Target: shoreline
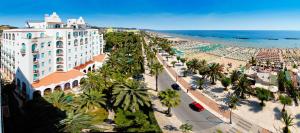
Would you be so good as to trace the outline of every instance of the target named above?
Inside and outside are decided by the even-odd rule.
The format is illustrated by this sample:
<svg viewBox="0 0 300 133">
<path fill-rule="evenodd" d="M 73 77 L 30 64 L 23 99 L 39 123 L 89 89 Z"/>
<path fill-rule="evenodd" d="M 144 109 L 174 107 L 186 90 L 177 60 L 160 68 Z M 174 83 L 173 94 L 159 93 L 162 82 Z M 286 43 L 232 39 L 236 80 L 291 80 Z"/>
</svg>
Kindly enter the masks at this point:
<svg viewBox="0 0 300 133">
<path fill-rule="evenodd" d="M 198 39 L 189 38 L 174 36 L 167 34 L 156 32 L 151 31 L 150 33 L 155 36 L 161 37 L 167 39 L 172 42 L 172 47 L 179 51 L 184 53 L 177 53 L 178 56 L 182 56 L 189 60 L 193 58 L 204 59 L 208 61 L 214 60 L 218 63 L 222 63 L 226 65 L 220 58 L 226 59 L 231 65 L 231 63 L 235 66 L 246 65 L 253 56 L 259 64 L 265 65 L 268 60 L 275 66 L 280 66 L 283 62 L 284 66 L 290 67 L 294 64 L 300 65 L 300 49 L 296 48 L 265 48 L 247 47 L 235 45 L 219 44 L 213 43 L 206 41 Z M 237 62 L 239 64 L 233 64 Z"/>
</svg>

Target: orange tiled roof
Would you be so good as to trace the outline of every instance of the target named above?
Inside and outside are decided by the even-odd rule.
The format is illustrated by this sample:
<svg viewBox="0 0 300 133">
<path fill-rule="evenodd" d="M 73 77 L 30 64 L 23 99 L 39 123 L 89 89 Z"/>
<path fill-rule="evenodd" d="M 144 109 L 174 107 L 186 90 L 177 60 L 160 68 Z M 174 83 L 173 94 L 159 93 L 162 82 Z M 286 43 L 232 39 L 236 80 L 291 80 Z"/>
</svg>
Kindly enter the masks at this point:
<svg viewBox="0 0 300 133">
<path fill-rule="evenodd" d="M 91 60 L 89 61 L 84 64 L 82 64 L 78 66 L 74 67 L 74 69 L 79 70 L 83 69 L 90 64 L 94 63 L 95 62 Z"/>
<path fill-rule="evenodd" d="M 77 70 L 74 69 L 66 72 L 55 72 L 39 80 L 39 82 L 34 83 L 31 85 L 35 88 L 42 86 L 46 86 L 52 84 L 57 84 L 63 81 L 69 81 L 67 80 L 75 78 L 79 76 L 83 76 L 85 75 L 81 72 Z"/>
<path fill-rule="evenodd" d="M 99 55 L 95 56 L 94 55 L 93 60 L 99 62 L 103 62 L 105 58 L 105 54 L 101 54 Z"/>
</svg>

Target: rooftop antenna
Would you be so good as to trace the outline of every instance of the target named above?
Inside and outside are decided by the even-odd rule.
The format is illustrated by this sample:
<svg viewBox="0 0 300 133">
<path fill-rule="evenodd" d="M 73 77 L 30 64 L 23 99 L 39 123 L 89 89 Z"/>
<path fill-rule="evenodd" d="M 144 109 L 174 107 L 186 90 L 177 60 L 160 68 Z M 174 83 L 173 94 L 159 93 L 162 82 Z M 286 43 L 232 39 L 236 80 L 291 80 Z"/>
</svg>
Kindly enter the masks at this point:
<svg viewBox="0 0 300 133">
<path fill-rule="evenodd" d="M 28 21 L 26 21 L 27 27 L 30 28 L 31 28 Z"/>
</svg>

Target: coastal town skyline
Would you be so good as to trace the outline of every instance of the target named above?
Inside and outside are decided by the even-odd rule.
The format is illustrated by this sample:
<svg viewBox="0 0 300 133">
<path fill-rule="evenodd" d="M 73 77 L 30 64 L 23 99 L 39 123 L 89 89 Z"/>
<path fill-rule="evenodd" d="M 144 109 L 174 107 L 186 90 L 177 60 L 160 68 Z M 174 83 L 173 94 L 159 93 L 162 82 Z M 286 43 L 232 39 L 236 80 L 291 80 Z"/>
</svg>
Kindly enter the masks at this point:
<svg viewBox="0 0 300 133">
<path fill-rule="evenodd" d="M 0 15 L 0 24 L 8 24 L 19 27 L 24 27 L 24 22 L 28 20 L 28 15 L 33 20 L 39 20 L 41 14 L 52 12 L 57 12 L 64 18 L 83 16 L 88 21 L 90 25 L 108 27 L 128 27 L 145 29 L 166 30 L 300 30 L 300 10 L 298 9 L 300 2 L 294 0 L 288 1 L 278 0 L 280 1 L 272 1 L 268 0 L 264 1 L 245 1 L 229 0 L 225 2 L 217 0 L 211 1 L 206 0 L 202 1 L 188 0 L 190 1 L 151 1 L 147 0 L 143 1 L 136 0 L 130 1 L 122 1 L 112 2 L 104 0 L 97 1 L 93 0 L 86 0 L 83 7 L 81 2 L 76 0 L 71 2 L 69 1 L 48 1 L 32 1 L 18 0 L 16 1 L 3 1 L 0 6 L 1 10 Z M 19 7 L 11 11 L 10 7 L 14 5 Z M 32 5 L 26 4 L 31 2 L 35 2 Z"/>
</svg>

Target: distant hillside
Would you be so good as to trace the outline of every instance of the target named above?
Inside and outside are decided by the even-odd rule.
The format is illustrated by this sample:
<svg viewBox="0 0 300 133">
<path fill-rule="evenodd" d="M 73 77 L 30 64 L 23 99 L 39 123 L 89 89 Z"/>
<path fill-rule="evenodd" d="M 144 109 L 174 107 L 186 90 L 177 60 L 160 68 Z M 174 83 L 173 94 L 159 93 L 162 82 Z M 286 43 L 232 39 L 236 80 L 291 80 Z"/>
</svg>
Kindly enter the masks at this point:
<svg viewBox="0 0 300 133">
<path fill-rule="evenodd" d="M 7 25 L 0 25 L 0 36 L 2 34 L 3 30 L 9 29 L 13 29 L 18 28 L 13 26 Z"/>
</svg>

